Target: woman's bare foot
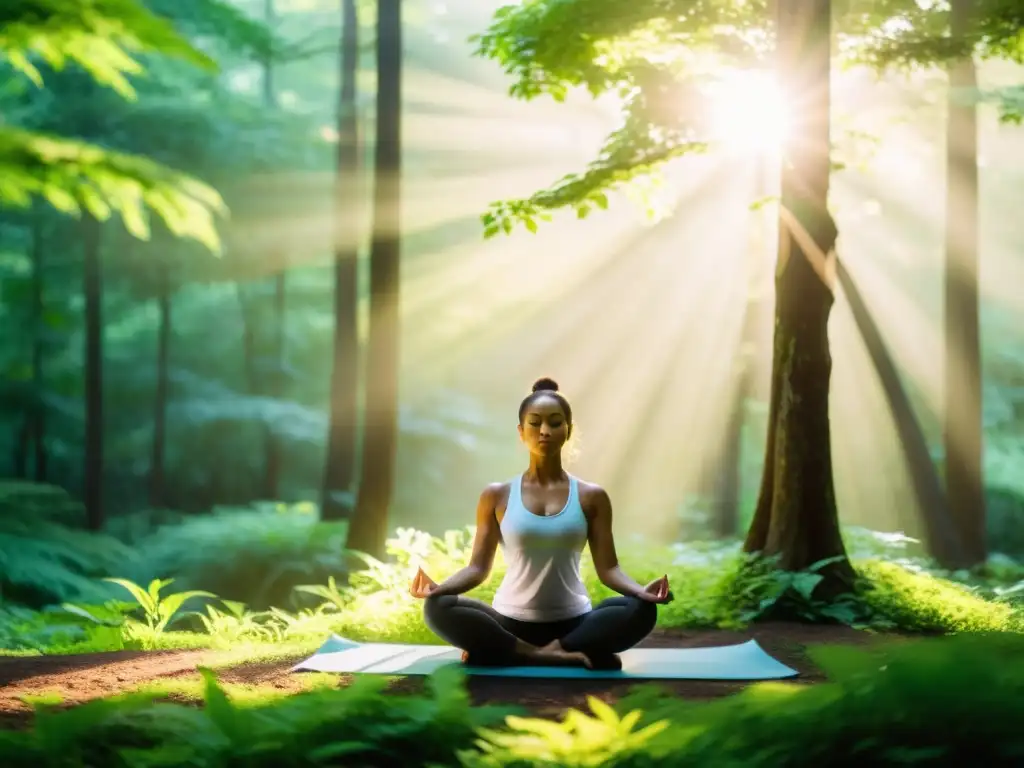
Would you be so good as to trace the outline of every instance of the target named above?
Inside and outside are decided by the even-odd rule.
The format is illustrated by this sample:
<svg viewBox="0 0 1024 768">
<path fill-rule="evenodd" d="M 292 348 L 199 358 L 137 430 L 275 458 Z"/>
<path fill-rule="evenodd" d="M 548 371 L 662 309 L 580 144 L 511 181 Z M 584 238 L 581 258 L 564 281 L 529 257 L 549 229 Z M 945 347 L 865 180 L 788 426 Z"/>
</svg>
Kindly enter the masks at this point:
<svg viewBox="0 0 1024 768">
<path fill-rule="evenodd" d="M 530 661 L 535 664 L 555 666 L 583 666 L 589 669 L 593 667 L 589 658 L 584 653 L 566 651 L 557 640 L 538 649 L 530 655 Z"/>
</svg>

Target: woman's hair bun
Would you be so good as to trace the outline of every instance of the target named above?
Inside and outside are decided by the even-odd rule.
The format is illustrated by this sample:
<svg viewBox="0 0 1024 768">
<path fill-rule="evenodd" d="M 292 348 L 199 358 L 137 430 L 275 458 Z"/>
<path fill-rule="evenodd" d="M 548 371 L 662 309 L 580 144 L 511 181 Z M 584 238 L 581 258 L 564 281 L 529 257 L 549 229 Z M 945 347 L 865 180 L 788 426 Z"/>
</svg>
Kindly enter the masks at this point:
<svg viewBox="0 0 1024 768">
<path fill-rule="evenodd" d="M 537 380 L 532 387 L 532 392 L 547 391 L 557 392 L 559 389 L 557 382 L 551 378 L 544 377 Z"/>
</svg>

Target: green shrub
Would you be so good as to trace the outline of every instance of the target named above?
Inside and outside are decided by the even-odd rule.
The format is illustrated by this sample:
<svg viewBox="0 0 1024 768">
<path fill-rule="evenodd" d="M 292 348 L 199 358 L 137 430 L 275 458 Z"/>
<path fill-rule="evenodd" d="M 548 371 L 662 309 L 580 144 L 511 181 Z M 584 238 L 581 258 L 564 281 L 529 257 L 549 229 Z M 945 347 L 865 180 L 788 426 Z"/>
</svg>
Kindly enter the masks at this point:
<svg viewBox="0 0 1024 768">
<path fill-rule="evenodd" d="M 909 632 L 944 632 L 1024 630 L 1024 621 L 1019 610 L 1007 603 L 986 600 L 970 587 L 941 578 L 923 571 L 915 572 L 895 563 L 876 560 L 858 563 L 858 568 L 870 585 L 864 593 L 864 600 L 875 612 L 888 618 L 896 627 Z"/>
<path fill-rule="evenodd" d="M 269 508 L 243 509 L 220 509 L 209 515 L 188 518 L 178 523 L 160 528 L 137 543 L 139 557 L 132 569 L 110 575 L 127 578 L 137 583 L 148 583 L 154 579 L 175 578 L 175 589 L 204 589 L 224 598 L 240 601 L 258 609 L 291 606 L 294 585 L 326 581 L 328 576 L 341 574 L 344 564 L 345 524 L 319 522 L 316 508 L 311 505 L 273 505 Z"/>
<path fill-rule="evenodd" d="M 136 553 L 113 537 L 72 529 L 47 521 L 0 517 L 0 597 L 7 601 L 35 607 L 76 600 L 101 600 L 113 594 L 114 589 L 98 580 L 108 575 L 132 568 Z"/>
<path fill-rule="evenodd" d="M 342 765 L 350 768 L 403 766 L 454 765 L 454 750 L 472 742 L 476 728 L 498 724 L 513 708 L 472 706 L 456 671 L 447 670 L 431 679 L 429 696 L 381 696 L 387 678 L 366 676 L 343 690 L 320 690 L 262 703 L 232 702 L 208 672 L 205 705 L 202 709 L 152 701 L 151 693 L 91 702 L 69 710 L 38 715 L 33 731 L 22 733 L 0 733 L 0 763 L 7 768 L 30 766 L 141 765 L 244 766 L 258 767 Z"/>
<path fill-rule="evenodd" d="M 72 528 L 84 527 L 86 520 L 86 512 L 83 504 L 62 488 L 53 485 L 15 480 L 0 481 L 0 520 L 15 519 L 24 523 L 42 522 L 55 523 Z"/>
<path fill-rule="evenodd" d="M 1006 488 L 986 488 L 986 516 L 988 545 L 992 551 L 1014 556 L 1024 556 L 1024 496 L 1021 492 Z"/>
<path fill-rule="evenodd" d="M 620 709 L 645 703 L 647 710 L 641 724 L 665 718 L 670 725 L 651 740 L 645 753 L 606 764 L 634 768 L 664 764 L 723 767 L 759 765 L 786 766 L 827 765 L 839 768 L 868 765 L 889 766 L 1019 765 L 1024 752 L 1024 668 L 1019 664 L 1024 642 L 1019 635 L 964 634 L 953 637 L 893 644 L 871 650 L 832 646 L 812 649 L 811 656 L 832 682 L 814 686 L 768 683 L 755 685 L 737 696 L 702 706 L 684 708 L 647 690 L 622 702 Z"/>
<path fill-rule="evenodd" d="M 200 708 L 154 700 L 154 693 L 96 701 L 61 712 L 41 706 L 31 730 L 0 733 L 0 763 L 6 767 L 121 765 L 154 766 L 188 765 L 206 768 L 337 765 L 352 768 L 584 768 L 657 768 L 664 765 L 703 768 L 830 766 L 1017 766 L 1024 755 L 1024 668 L 1020 664 L 1024 639 L 1017 635 L 967 634 L 954 637 L 886 644 L 871 648 L 821 647 L 810 651 L 831 682 L 811 686 L 778 682 L 755 684 L 739 694 L 711 702 L 681 701 L 650 685 L 636 688 L 613 708 L 591 699 L 591 713 L 570 710 L 560 722 L 523 716 L 514 708 L 472 706 L 458 670 L 447 668 L 429 678 L 427 695 L 383 695 L 388 678 L 365 675 L 343 690 L 324 688 L 287 697 L 230 696 L 206 673 L 205 707 Z"/>
</svg>

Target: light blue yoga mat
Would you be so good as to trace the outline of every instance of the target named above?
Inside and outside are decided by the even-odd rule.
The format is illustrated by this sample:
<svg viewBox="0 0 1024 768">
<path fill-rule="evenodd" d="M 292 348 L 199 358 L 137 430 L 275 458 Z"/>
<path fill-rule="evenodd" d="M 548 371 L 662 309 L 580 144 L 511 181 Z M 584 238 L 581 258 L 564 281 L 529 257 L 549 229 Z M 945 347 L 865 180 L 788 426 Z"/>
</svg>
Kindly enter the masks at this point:
<svg viewBox="0 0 1024 768">
<path fill-rule="evenodd" d="M 523 678 L 735 680 L 748 681 L 790 678 L 799 675 L 797 671 L 783 664 L 768 654 L 752 639 L 744 643 L 717 647 L 676 649 L 656 648 L 633 648 L 621 654 L 623 669 L 619 671 L 594 671 L 579 667 L 502 667 L 486 668 L 463 666 L 459 649 L 444 646 L 374 643 L 358 643 L 332 635 L 313 656 L 293 667 L 292 672 L 305 671 L 391 675 L 428 675 L 444 665 L 457 664 L 469 675 Z"/>
</svg>

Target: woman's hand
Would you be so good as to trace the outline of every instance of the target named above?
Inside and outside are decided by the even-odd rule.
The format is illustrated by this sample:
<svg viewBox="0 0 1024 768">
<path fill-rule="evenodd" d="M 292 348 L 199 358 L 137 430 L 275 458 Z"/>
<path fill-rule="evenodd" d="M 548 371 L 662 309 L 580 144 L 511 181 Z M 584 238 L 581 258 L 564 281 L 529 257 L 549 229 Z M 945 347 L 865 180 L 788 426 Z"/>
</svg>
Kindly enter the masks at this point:
<svg viewBox="0 0 1024 768">
<path fill-rule="evenodd" d="M 437 583 L 432 580 L 421 568 L 419 568 L 410 585 L 409 592 L 413 597 L 417 598 L 424 599 L 431 595 L 438 587 Z"/>
<path fill-rule="evenodd" d="M 649 583 L 636 595 L 639 599 L 658 604 L 667 604 L 674 599 L 669 587 L 667 574 L 662 577 Z"/>
</svg>

